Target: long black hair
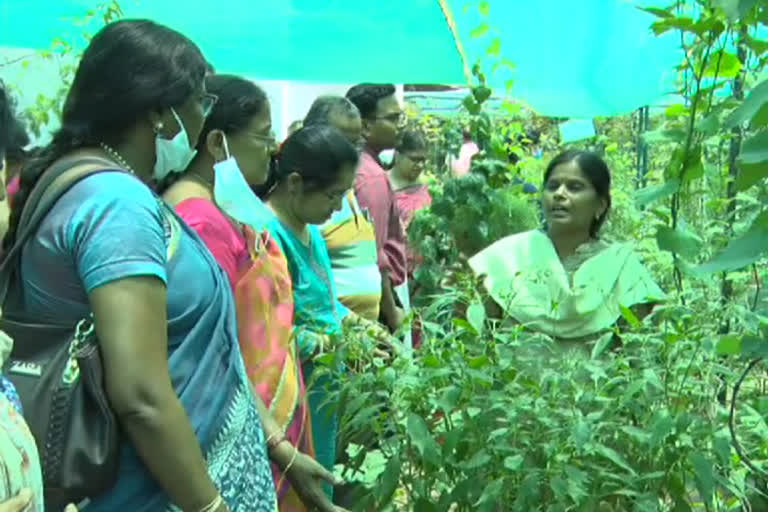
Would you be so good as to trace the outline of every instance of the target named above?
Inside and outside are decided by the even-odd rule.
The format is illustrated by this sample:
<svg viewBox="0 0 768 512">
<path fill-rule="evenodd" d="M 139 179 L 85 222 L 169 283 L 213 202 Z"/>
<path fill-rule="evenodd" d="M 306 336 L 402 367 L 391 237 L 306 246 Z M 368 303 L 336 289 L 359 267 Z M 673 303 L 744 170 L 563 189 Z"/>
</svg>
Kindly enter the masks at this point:
<svg viewBox="0 0 768 512">
<path fill-rule="evenodd" d="M 296 172 L 302 177 L 303 183 L 311 189 L 322 189 L 333 185 L 338 177 L 338 172 L 346 165 L 357 165 L 359 158 L 358 151 L 344 136 L 333 127 L 325 125 L 316 125 L 302 128 L 287 138 L 276 156 L 272 161 L 268 181 L 264 184 L 253 189 L 263 199 L 267 199 L 277 186 L 292 173 Z"/>
<path fill-rule="evenodd" d="M 181 105 L 202 86 L 208 64 L 196 45 L 180 33 L 148 20 L 121 20 L 105 26 L 93 37 L 80 62 L 63 108 L 61 127 L 56 131 L 50 144 L 22 171 L 20 189 L 15 199 L 8 232 L 4 243 L 7 248 L 14 242 L 20 213 L 29 194 L 42 173 L 55 161 L 71 151 L 103 142 L 114 144 L 143 116 L 152 111 Z"/>
<path fill-rule="evenodd" d="M 17 122 L 14 113 L 14 105 L 11 97 L 8 93 L 4 84 L 0 79 L 0 160 L 4 157 L 6 152 L 13 142 L 14 128 Z"/>
<path fill-rule="evenodd" d="M 568 150 L 559 154 L 550 162 L 545 171 L 543 182 L 543 189 L 546 189 L 546 185 L 551 174 L 556 167 L 560 165 L 575 162 L 596 191 L 598 197 L 606 201 L 607 206 L 604 212 L 596 219 L 595 219 L 590 227 L 590 236 L 597 237 L 600 229 L 604 223 L 611 207 L 611 197 L 610 193 L 611 181 L 610 171 L 604 160 L 598 155 L 591 152 L 579 150 Z"/>
</svg>

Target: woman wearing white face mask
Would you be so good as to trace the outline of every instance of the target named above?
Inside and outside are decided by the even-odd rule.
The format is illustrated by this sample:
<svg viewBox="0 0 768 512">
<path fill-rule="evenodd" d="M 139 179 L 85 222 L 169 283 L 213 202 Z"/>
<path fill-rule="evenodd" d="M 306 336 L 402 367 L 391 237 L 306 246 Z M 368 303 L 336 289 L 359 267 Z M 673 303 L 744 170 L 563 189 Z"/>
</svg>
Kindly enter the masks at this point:
<svg viewBox="0 0 768 512">
<path fill-rule="evenodd" d="M 293 334 L 293 302 L 291 278 L 283 252 L 264 227 L 274 214 L 255 196 L 250 187 L 263 184 L 267 179 L 269 163 L 277 144 L 271 134 L 271 113 L 266 94 L 253 83 L 234 76 L 216 75 L 206 78 L 206 89 L 218 97 L 218 102 L 204 124 L 198 146 L 198 154 L 186 172 L 165 192 L 164 197 L 190 226 L 197 231 L 229 278 L 236 298 L 240 345 L 247 372 L 254 390 L 268 440 L 269 452 L 274 464 L 274 477 L 281 512 L 303 512 L 317 508 L 322 512 L 337 511 L 322 491 L 320 480 L 336 484 L 334 477 L 313 459 L 314 452 L 303 378 Z"/>
<path fill-rule="evenodd" d="M 6 318 L 73 327 L 92 314 L 104 365 L 105 390 L 122 430 L 119 469 L 114 485 L 90 497 L 89 512 L 180 510 L 194 512 L 274 512 L 276 504 L 264 433 L 239 350 L 234 302 L 226 278 L 203 243 L 146 184 L 181 170 L 191 161 L 203 123 L 217 99 L 203 88 L 207 65 L 198 48 L 183 35 L 148 20 L 125 20 L 108 25 L 92 39 L 81 60 L 63 111 L 62 125 L 47 148 L 22 172 L 21 189 L 16 197 L 5 247 L 15 242 L 20 217 L 32 187 L 60 169 L 94 170 L 61 196 L 23 247 L 18 287 L 21 297 L 2 308 Z"/>
</svg>

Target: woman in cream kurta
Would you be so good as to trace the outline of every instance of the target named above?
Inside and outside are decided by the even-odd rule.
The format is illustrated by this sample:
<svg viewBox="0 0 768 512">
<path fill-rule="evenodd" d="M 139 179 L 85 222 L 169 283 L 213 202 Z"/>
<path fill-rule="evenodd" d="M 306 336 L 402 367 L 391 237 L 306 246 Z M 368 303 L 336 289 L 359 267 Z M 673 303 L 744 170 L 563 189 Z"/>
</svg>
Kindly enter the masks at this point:
<svg viewBox="0 0 768 512">
<path fill-rule="evenodd" d="M 470 265 L 477 274 L 486 275 L 484 283 L 490 296 L 506 313 L 528 328 L 556 338 L 573 339 L 601 333 L 609 329 L 621 315 L 621 308 L 661 301 L 664 295 L 628 244 L 608 243 L 601 240 L 588 241 L 561 261 L 549 236 L 544 231 L 534 230 L 504 238 L 470 259 Z"/>
<path fill-rule="evenodd" d="M 483 277 L 486 289 L 493 300 L 506 314 L 529 329 L 563 340 L 578 340 L 602 334 L 610 330 L 622 314 L 622 308 L 652 304 L 663 300 L 664 294 L 628 244 L 606 242 L 599 237 L 599 231 L 610 209 L 610 173 L 604 161 L 596 154 L 580 151 L 568 151 L 556 156 L 545 171 L 542 204 L 547 229 L 530 231 L 509 236 L 495 243 L 470 259 L 469 263 L 474 272 Z"/>
</svg>

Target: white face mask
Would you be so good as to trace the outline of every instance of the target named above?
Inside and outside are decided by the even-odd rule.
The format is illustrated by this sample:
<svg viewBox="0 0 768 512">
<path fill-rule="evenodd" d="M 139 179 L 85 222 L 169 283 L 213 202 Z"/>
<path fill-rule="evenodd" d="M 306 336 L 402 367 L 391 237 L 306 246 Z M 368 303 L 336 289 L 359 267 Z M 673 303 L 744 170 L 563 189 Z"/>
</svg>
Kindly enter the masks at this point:
<svg viewBox="0 0 768 512">
<path fill-rule="evenodd" d="M 379 157 L 379 161 L 387 165 L 391 165 L 394 159 L 395 149 L 388 149 L 380 152 Z"/>
<path fill-rule="evenodd" d="M 171 110 L 180 128 L 179 132 L 171 139 L 165 139 L 158 133 L 155 138 L 156 152 L 156 159 L 154 169 L 154 175 L 157 181 L 161 181 L 171 173 L 184 171 L 197 154 L 197 150 L 191 147 L 190 141 L 182 121 L 175 111 L 172 107 Z"/>
<path fill-rule="evenodd" d="M 251 227 L 258 232 L 262 231 L 273 214 L 256 195 L 248 184 L 237 163 L 236 159 L 229 152 L 226 136 L 222 133 L 226 159 L 214 165 L 214 201 L 221 210 L 234 219 Z"/>
</svg>

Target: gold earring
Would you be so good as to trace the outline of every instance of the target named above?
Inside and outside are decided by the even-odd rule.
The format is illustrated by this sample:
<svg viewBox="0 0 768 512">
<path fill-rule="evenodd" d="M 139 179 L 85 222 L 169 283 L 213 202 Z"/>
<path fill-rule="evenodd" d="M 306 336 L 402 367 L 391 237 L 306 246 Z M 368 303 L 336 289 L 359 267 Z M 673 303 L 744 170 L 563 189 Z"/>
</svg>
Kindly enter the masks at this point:
<svg viewBox="0 0 768 512">
<path fill-rule="evenodd" d="M 162 122 L 158 122 L 155 126 L 155 133 L 159 133 L 164 127 L 164 125 Z"/>
</svg>

